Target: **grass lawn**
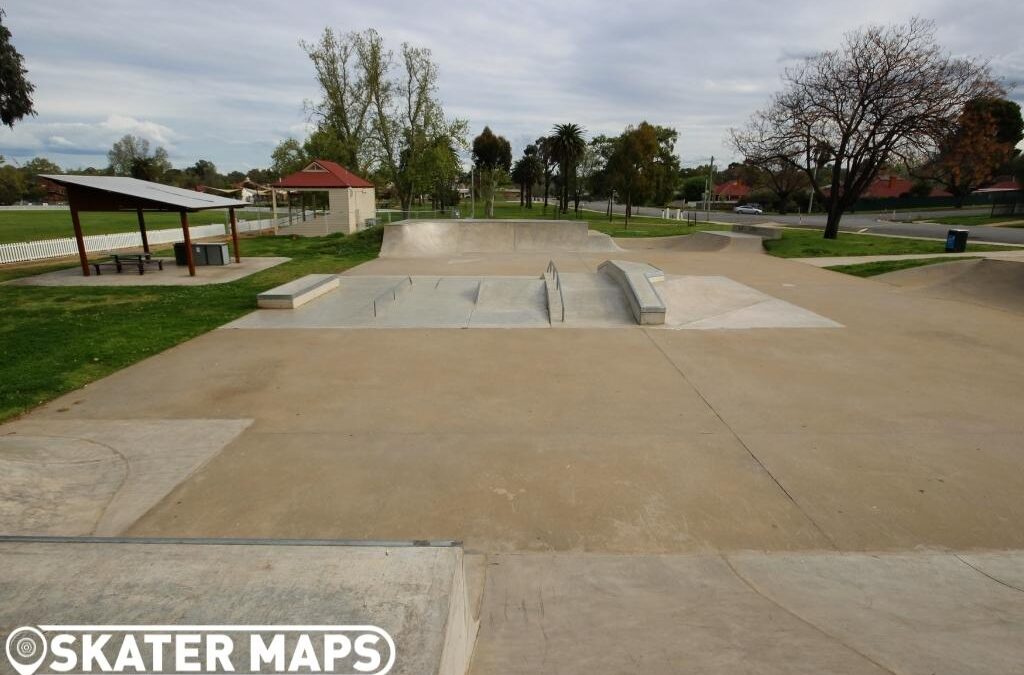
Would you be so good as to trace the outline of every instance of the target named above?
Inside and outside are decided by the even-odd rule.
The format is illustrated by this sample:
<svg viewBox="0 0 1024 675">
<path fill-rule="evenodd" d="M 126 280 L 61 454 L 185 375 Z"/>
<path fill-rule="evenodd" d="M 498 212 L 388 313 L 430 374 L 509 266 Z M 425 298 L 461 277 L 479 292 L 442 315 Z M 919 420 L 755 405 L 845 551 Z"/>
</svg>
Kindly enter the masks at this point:
<svg viewBox="0 0 1024 675">
<path fill-rule="evenodd" d="M 56 208 L 49 210 L 0 210 L 0 243 L 20 242 L 74 236 L 69 210 Z M 137 214 L 132 213 L 80 213 L 84 235 L 115 233 L 138 230 Z M 175 228 L 181 227 L 179 217 L 176 213 L 146 213 L 145 218 L 148 230 Z M 200 225 L 230 222 L 226 210 L 192 212 L 189 216 L 190 225 Z M 258 215 L 255 211 L 238 210 L 238 219 L 257 219 Z M 268 218 L 270 212 L 264 209 L 261 217 Z"/>
<path fill-rule="evenodd" d="M 524 219 L 577 220 L 587 221 L 590 229 L 602 232 L 615 237 L 646 237 L 669 236 L 690 234 L 699 230 L 716 230 L 729 229 L 728 225 L 704 223 L 689 227 L 685 221 L 671 220 L 644 216 L 631 218 L 627 229 L 624 216 L 616 213 L 611 221 L 606 214 L 592 211 L 581 211 L 578 215 L 571 211 L 567 214 L 559 214 L 553 204 L 549 206 L 546 212 L 541 205 L 535 204 L 533 208 L 520 207 L 517 203 L 495 203 L 495 219 Z M 467 218 L 471 212 L 469 202 L 464 202 L 460 206 L 461 213 Z M 477 202 L 476 209 L 476 216 L 479 220 L 484 218 L 483 206 Z"/>
<path fill-rule="evenodd" d="M 1007 216 L 998 216 L 994 217 L 987 215 L 962 215 L 958 216 L 953 216 L 937 218 L 931 218 L 926 222 L 930 222 L 948 225 L 972 226 L 979 225 L 992 225 L 1013 222 L 1024 223 L 1024 216 L 1019 215 Z"/>
<path fill-rule="evenodd" d="M 861 277 L 869 277 L 895 271 L 929 265 L 976 258 L 967 256 L 952 258 L 944 257 L 898 260 L 889 260 L 827 267 L 826 269 Z"/>
<path fill-rule="evenodd" d="M 292 261 L 231 283 L 192 287 L 44 287 L 0 286 L 0 306 L 4 307 L 0 328 L 0 421 L 8 419 L 51 399 L 217 327 L 256 308 L 256 293 L 306 274 L 339 272 L 378 256 L 382 229 L 374 228 L 348 237 L 337 235 L 320 238 L 257 237 L 243 239 L 243 256 L 271 255 L 292 257 Z M 2 271 L 6 279 L 74 265 L 66 263 L 7 268 Z"/>
<path fill-rule="evenodd" d="M 911 254 L 944 253 L 945 241 L 933 241 L 840 232 L 837 239 L 825 240 L 820 230 L 785 229 L 781 240 L 765 240 L 765 246 L 770 254 L 785 258 L 810 257 Z M 1015 247 L 969 243 L 967 250 L 977 252 L 1007 250 Z"/>
</svg>

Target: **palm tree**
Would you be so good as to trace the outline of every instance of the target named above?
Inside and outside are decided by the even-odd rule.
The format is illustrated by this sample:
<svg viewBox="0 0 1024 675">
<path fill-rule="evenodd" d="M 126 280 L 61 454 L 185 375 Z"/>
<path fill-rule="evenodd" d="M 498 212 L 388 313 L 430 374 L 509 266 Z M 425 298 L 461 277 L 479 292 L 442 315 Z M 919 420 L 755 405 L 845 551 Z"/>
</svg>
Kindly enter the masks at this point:
<svg viewBox="0 0 1024 675">
<path fill-rule="evenodd" d="M 555 124 L 550 137 L 553 157 L 558 161 L 561 180 L 560 210 L 565 213 L 568 208 L 570 185 L 574 178 L 577 166 L 584 153 L 586 146 L 584 135 L 585 131 L 581 126 L 574 123 Z"/>
</svg>

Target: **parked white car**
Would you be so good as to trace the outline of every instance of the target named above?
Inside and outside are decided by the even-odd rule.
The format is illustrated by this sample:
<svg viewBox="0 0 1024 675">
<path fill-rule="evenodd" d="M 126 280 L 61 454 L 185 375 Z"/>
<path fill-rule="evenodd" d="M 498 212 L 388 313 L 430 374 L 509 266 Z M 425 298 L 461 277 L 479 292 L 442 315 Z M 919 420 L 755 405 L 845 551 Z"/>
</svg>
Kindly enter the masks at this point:
<svg viewBox="0 0 1024 675">
<path fill-rule="evenodd" d="M 736 206 L 733 210 L 735 213 L 742 214 L 759 215 L 763 215 L 763 210 L 759 206 L 751 204 Z"/>
</svg>

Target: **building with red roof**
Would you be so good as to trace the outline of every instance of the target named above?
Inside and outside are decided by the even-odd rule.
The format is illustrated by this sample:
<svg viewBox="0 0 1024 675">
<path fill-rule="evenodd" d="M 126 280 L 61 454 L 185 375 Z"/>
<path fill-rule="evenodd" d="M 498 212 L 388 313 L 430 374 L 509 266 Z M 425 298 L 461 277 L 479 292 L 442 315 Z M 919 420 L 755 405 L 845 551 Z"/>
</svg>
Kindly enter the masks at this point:
<svg viewBox="0 0 1024 675">
<path fill-rule="evenodd" d="M 1024 187 L 1014 178 L 1006 176 L 1000 176 L 996 178 L 995 182 L 985 187 L 974 191 L 974 193 L 997 193 L 1021 191 Z"/>
<path fill-rule="evenodd" d="M 751 190 L 750 186 L 739 180 L 732 180 L 720 185 L 715 185 L 713 189 L 714 193 L 715 199 L 719 201 L 738 201 L 746 197 Z"/>
<path fill-rule="evenodd" d="M 332 161 L 316 159 L 299 171 L 282 178 L 272 186 L 289 193 L 289 207 L 293 202 L 293 195 L 298 195 L 302 214 L 297 223 L 284 228 L 280 232 L 284 234 L 297 234 L 305 236 L 319 236 L 337 232 L 351 233 L 363 229 L 374 222 L 376 217 L 376 201 L 374 184 Z M 314 209 L 312 217 L 307 216 L 305 193 L 327 193 L 328 209 L 320 214 Z"/>
</svg>

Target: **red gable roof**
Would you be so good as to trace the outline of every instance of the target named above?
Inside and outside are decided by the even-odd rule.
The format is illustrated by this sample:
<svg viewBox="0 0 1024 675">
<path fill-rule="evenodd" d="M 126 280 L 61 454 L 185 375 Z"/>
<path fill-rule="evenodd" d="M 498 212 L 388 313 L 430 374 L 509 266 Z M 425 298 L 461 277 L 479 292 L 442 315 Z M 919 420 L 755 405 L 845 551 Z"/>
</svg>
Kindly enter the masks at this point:
<svg viewBox="0 0 1024 675">
<path fill-rule="evenodd" d="M 337 163 L 326 160 L 316 159 L 301 170 L 283 178 L 272 186 L 283 188 L 362 188 L 375 187 L 372 183 L 356 175 Z"/>
<path fill-rule="evenodd" d="M 718 197 L 724 199 L 739 199 L 746 196 L 752 189 L 740 180 L 733 180 L 722 184 L 714 186 L 714 194 Z"/>
</svg>

